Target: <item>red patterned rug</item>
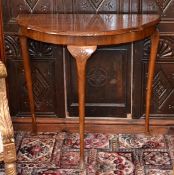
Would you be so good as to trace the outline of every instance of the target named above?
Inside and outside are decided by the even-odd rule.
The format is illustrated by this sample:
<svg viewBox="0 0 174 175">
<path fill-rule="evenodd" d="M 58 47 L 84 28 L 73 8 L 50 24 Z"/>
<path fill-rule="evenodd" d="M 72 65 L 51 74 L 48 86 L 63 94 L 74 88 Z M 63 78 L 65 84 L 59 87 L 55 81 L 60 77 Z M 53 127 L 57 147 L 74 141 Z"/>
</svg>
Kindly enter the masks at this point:
<svg viewBox="0 0 174 175">
<path fill-rule="evenodd" d="M 75 133 L 40 133 L 36 136 L 32 136 L 28 133 L 24 132 L 16 132 L 16 143 L 18 162 L 17 160 L 18 171 L 18 175 L 173 175 L 173 171 L 174 147 L 174 135 L 157 135 L 149 136 L 141 134 L 110 134 L 88 133 L 85 136 L 85 154 L 86 168 L 83 172 L 78 169 L 79 161 L 79 135 Z M 0 175 L 3 174 L 3 168 L 1 168 Z"/>
</svg>

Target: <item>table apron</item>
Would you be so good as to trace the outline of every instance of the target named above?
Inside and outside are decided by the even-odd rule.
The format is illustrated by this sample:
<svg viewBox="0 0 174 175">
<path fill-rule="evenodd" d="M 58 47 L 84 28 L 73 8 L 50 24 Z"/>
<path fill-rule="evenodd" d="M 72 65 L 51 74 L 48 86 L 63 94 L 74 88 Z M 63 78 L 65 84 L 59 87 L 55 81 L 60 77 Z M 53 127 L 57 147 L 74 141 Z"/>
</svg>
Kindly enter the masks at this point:
<svg viewBox="0 0 174 175">
<path fill-rule="evenodd" d="M 21 27 L 19 31 L 19 35 L 22 36 L 33 39 L 37 41 L 39 41 L 53 44 L 66 45 L 88 46 L 107 45 L 114 45 L 127 43 L 136 41 L 144 39 L 150 36 L 157 30 L 155 26 L 151 26 L 153 27 L 148 27 L 148 28 L 136 31 L 132 31 L 120 34 L 105 35 L 91 36 L 79 36 L 65 35 L 55 34 L 45 33 L 37 31 L 34 31 L 30 29 L 27 29 L 23 27 Z"/>
</svg>

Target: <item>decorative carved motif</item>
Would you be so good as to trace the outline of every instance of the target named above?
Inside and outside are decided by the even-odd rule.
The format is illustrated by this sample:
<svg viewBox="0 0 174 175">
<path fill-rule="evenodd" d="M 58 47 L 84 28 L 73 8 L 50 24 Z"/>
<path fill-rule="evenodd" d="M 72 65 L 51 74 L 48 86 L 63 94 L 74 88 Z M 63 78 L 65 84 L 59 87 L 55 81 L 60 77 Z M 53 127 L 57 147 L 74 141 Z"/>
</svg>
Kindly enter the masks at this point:
<svg viewBox="0 0 174 175">
<path fill-rule="evenodd" d="M 104 2 L 106 0 L 88 0 L 92 7 L 97 11 L 98 11 Z"/>
<path fill-rule="evenodd" d="M 78 3 L 80 3 L 80 7 L 83 9 L 87 9 L 91 6 L 89 2 L 86 0 L 84 1 Z"/>
<path fill-rule="evenodd" d="M 170 110 L 174 110 L 174 105 L 170 104 L 168 106 L 169 111 Z"/>
<path fill-rule="evenodd" d="M 43 4 L 40 6 L 40 11 L 43 13 L 47 13 L 48 12 L 48 8 L 49 4 L 48 3 L 46 4 L 47 3 Z"/>
<path fill-rule="evenodd" d="M 95 87 L 101 87 L 105 85 L 106 83 L 106 82 L 108 75 L 104 68 L 100 67 L 95 67 L 91 69 L 90 69 L 87 74 L 87 81 L 90 86 Z"/>
<path fill-rule="evenodd" d="M 174 57 L 174 50 L 173 46 L 172 41 L 171 41 L 167 38 L 161 38 L 159 43 L 157 57 L 160 58 L 169 58 Z M 150 40 L 146 40 L 144 44 L 144 56 L 145 58 L 149 57 L 150 53 Z"/>
<path fill-rule="evenodd" d="M 82 62 L 90 57 L 92 53 L 94 53 L 97 47 L 95 46 L 73 46 L 69 45 L 68 47 L 67 45 L 67 48 L 73 57 L 78 60 L 79 63 Z"/>
<path fill-rule="evenodd" d="M 37 111 L 44 113 L 45 111 L 49 111 L 45 114 L 42 115 L 48 115 L 48 112 L 52 111 L 55 112 L 55 102 L 56 98 L 55 93 L 55 84 L 56 84 L 55 80 L 53 67 L 55 66 L 54 61 L 51 60 L 50 62 L 45 61 L 43 62 L 42 60 L 42 64 L 39 64 L 39 61 L 34 62 L 34 64 L 32 64 L 32 68 L 33 88 L 33 92 L 35 103 L 36 111 Z M 21 85 L 19 84 L 17 84 L 17 88 L 19 88 L 21 93 L 20 99 L 16 101 L 22 101 L 21 111 L 23 112 L 27 111 L 29 107 L 29 103 L 28 96 L 27 97 L 28 92 L 26 84 L 26 82 L 24 79 L 24 73 L 22 64 L 17 64 L 16 68 L 18 71 L 18 73 L 17 75 L 20 80 Z M 20 113 L 17 115 L 24 115 L 26 114 Z M 19 69 L 20 66 L 20 70 L 17 69 Z"/>
<path fill-rule="evenodd" d="M 168 5 L 172 0 L 156 0 L 157 3 L 162 12 L 164 12 L 166 8 Z"/>
<path fill-rule="evenodd" d="M 48 99 L 49 94 L 48 93 L 50 86 L 48 81 L 47 80 L 47 75 L 50 74 L 49 69 L 47 72 L 42 70 L 37 67 L 33 65 L 32 66 L 32 76 L 33 82 L 33 93 L 35 104 L 37 110 L 41 110 L 41 107 L 46 106 L 52 106 L 53 104 L 52 100 L 49 97 Z M 23 102 L 25 106 L 26 107 L 30 106 L 29 105 L 28 97 L 27 96 L 28 92 L 26 84 L 26 81 L 24 81 L 24 83 L 22 85 L 22 90 L 21 90 L 23 93 Z M 19 67 L 21 70 L 18 70 L 21 72 L 22 71 L 22 74 L 24 74 L 23 65 L 19 65 Z"/>
<path fill-rule="evenodd" d="M 113 1 L 105 1 L 104 5 L 106 8 L 110 10 L 113 9 L 114 6 Z"/>
<path fill-rule="evenodd" d="M 162 58 L 169 57 L 173 57 L 174 55 L 174 51 L 172 47 L 172 45 L 170 41 L 165 39 L 161 39 L 159 44 L 158 53 L 159 57 Z"/>
<path fill-rule="evenodd" d="M 43 74 L 39 69 L 39 68 L 34 67 L 33 70 L 32 75 L 33 73 L 33 93 L 35 101 L 35 106 L 36 104 L 37 109 L 40 109 L 40 107 L 42 104 L 43 103 L 43 99 L 47 99 L 44 97 L 48 95 L 48 93 L 49 85 L 47 81 L 46 80 L 45 76 Z"/>
<path fill-rule="evenodd" d="M 48 100 L 47 95 L 48 97 L 49 83 L 48 81 L 47 83 L 46 77 L 45 77 L 43 72 L 40 71 L 38 67 L 33 66 L 32 69 L 33 86 L 33 92 L 35 103 L 36 108 L 37 110 L 41 110 L 41 106 L 42 108 L 43 104 L 46 104 L 48 106 L 52 105 L 52 104 L 51 100 Z M 24 97 L 24 105 L 28 107 L 29 103 L 28 98 L 26 97 Z M 28 91 L 27 92 L 26 81 L 23 85 L 23 91 L 24 91 L 26 95 Z"/>
<path fill-rule="evenodd" d="M 37 4 L 39 0 L 25 0 L 26 3 L 30 9 L 31 14 L 32 13 Z"/>
<path fill-rule="evenodd" d="M 145 7 L 147 2 L 147 6 L 146 9 L 147 7 L 146 11 L 156 11 L 157 9 L 157 2 L 156 4 L 155 0 L 148 0 L 144 1 L 145 3 L 146 4 L 141 3 L 143 4 L 142 8 L 144 8 L 144 5 Z M 139 0 L 139 1 L 140 1 L 141 0 Z"/>
<path fill-rule="evenodd" d="M 48 57 L 53 56 L 53 47 L 49 44 L 41 42 L 35 41 L 34 42 L 33 40 L 29 42 L 29 52 L 31 56 L 39 58 L 37 57 Z"/>
<path fill-rule="evenodd" d="M 144 12 L 151 11 L 156 12 L 157 10 L 157 5 L 155 1 L 156 0 L 145 0 L 147 1 L 139 0 L 129 0 L 125 1 L 117 0 L 46 0 L 17 0 L 11 3 L 10 3 L 12 1 L 8 0 L 7 4 L 10 4 L 8 8 L 10 8 L 10 12 L 7 12 L 7 17 L 10 13 L 10 16 L 11 19 L 15 19 L 18 14 L 23 13 L 79 13 L 77 12 L 86 13 L 99 13 L 97 12 L 104 13 L 122 13 L 120 12 L 127 13 L 136 13 L 134 12 L 141 13 L 144 9 Z M 7 22 L 9 23 L 12 22 L 11 20 Z"/>
<path fill-rule="evenodd" d="M 18 37 L 15 35 L 11 35 L 5 34 L 5 52 L 7 57 L 15 57 L 19 56 L 19 54 L 18 47 L 19 49 L 18 42 Z"/>
<path fill-rule="evenodd" d="M 158 108 L 160 110 L 165 104 L 166 99 L 168 98 L 172 91 L 172 87 L 170 83 L 168 81 L 166 77 L 162 71 L 160 71 L 155 75 L 154 79 L 153 88 L 153 102 L 154 100 L 155 104 Z"/>
<path fill-rule="evenodd" d="M 143 46 L 144 50 L 144 58 L 146 58 L 150 56 L 150 47 L 151 49 L 150 44 L 150 40 L 149 39 L 145 41 L 144 44 L 144 48 Z"/>
<path fill-rule="evenodd" d="M 25 10 L 25 5 L 23 3 L 19 3 L 17 6 L 17 8 L 18 14 L 19 14 Z"/>
</svg>

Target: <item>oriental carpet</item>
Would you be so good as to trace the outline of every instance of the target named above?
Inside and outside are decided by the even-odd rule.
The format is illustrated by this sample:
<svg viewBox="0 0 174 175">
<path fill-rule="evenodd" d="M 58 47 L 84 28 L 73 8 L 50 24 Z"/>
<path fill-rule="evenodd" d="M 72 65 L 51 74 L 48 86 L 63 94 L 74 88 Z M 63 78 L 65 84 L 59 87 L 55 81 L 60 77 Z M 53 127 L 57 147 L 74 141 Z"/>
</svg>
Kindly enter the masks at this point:
<svg viewBox="0 0 174 175">
<path fill-rule="evenodd" d="M 15 135 L 17 154 L 17 161 L 18 175 L 173 175 L 174 147 L 174 135 L 152 135 L 150 136 L 142 134 L 112 134 L 90 133 L 85 133 L 85 161 L 86 166 L 85 171 L 81 171 L 78 169 L 79 161 L 79 135 L 76 133 L 60 132 L 62 133 L 39 133 L 35 137 L 26 132 L 17 132 Z M 0 175 L 3 175 L 3 165 L 0 170 Z"/>
</svg>

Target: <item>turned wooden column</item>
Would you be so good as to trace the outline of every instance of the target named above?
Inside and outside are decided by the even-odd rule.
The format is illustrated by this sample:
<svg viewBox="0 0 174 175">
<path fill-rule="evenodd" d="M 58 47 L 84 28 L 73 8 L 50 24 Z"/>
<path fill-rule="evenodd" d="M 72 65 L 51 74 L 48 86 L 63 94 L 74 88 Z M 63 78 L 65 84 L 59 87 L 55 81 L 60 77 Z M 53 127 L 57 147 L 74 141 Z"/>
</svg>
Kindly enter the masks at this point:
<svg viewBox="0 0 174 175">
<path fill-rule="evenodd" d="M 149 62 L 148 71 L 147 87 L 146 98 L 146 110 L 145 114 L 146 116 L 145 129 L 146 133 L 149 133 L 150 132 L 149 125 L 149 117 L 150 111 L 151 99 L 153 87 L 152 88 L 153 82 L 154 72 L 155 68 L 155 64 L 157 52 L 159 40 L 159 34 L 158 30 L 152 34 L 151 39 L 151 46 Z"/>
<path fill-rule="evenodd" d="M 78 89 L 79 107 L 79 123 L 80 141 L 80 169 L 84 169 L 84 148 L 85 148 L 84 144 L 84 140 L 85 114 L 85 83 L 86 75 L 85 77 L 86 71 L 86 65 L 87 61 L 90 57 L 92 53 L 94 53 L 97 47 L 95 46 L 73 46 L 69 45 L 67 47 L 72 56 L 75 58 L 77 69 L 78 85 Z"/>
<path fill-rule="evenodd" d="M 32 133 L 35 134 L 37 133 L 37 126 L 36 122 L 35 109 L 33 93 L 32 80 L 31 69 L 28 50 L 27 41 L 27 37 L 21 36 L 20 37 L 21 51 L 24 64 L 24 68 L 26 84 L 27 86 L 29 99 L 30 109 L 32 117 Z"/>
</svg>

